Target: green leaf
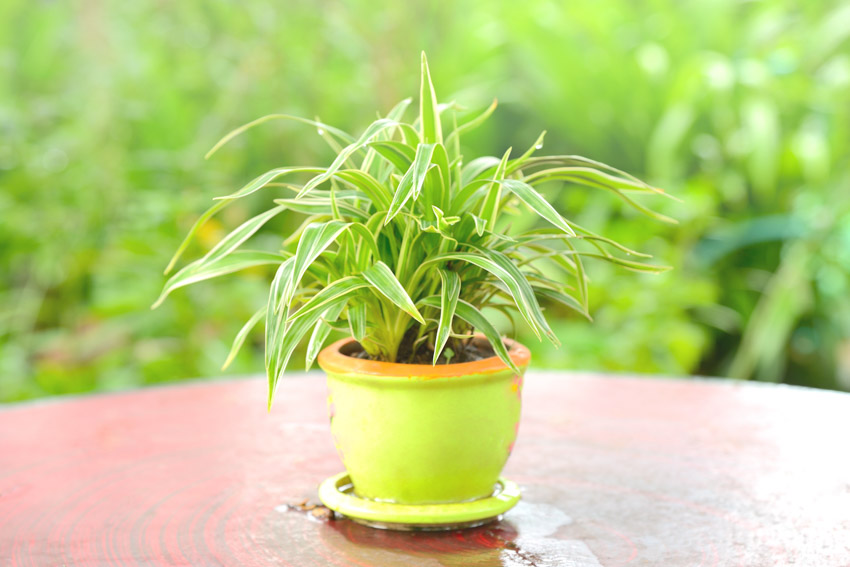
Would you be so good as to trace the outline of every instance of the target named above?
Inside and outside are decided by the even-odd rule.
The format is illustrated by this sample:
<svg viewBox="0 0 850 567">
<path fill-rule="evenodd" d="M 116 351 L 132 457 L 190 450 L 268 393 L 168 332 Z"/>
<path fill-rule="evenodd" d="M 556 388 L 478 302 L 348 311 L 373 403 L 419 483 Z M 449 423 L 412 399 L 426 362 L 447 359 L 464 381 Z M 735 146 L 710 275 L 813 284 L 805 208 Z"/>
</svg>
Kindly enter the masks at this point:
<svg viewBox="0 0 850 567">
<path fill-rule="evenodd" d="M 301 198 L 322 183 L 326 181 L 338 171 L 349 157 L 362 148 L 374 137 L 382 131 L 400 124 L 396 121 L 384 118 L 372 123 L 361 136 L 358 140 L 347 146 L 337 156 L 330 166 L 322 173 L 313 178 L 306 184 L 303 187 L 295 198 Z"/>
<path fill-rule="evenodd" d="M 451 172 L 447 153 L 443 144 L 436 144 L 432 155 L 431 162 L 438 170 L 440 174 L 439 179 L 440 179 L 439 194 L 435 193 L 427 197 L 427 202 L 434 204 L 438 204 L 443 207 L 447 207 L 451 204 L 449 199 L 451 192 Z M 431 184 L 436 188 L 436 183 Z"/>
<path fill-rule="evenodd" d="M 172 291 L 191 284 L 260 265 L 276 264 L 286 260 L 286 256 L 272 253 L 256 251 L 238 251 L 230 255 L 210 261 L 200 259 L 186 266 L 168 279 L 160 295 L 152 306 L 152 309 L 158 307 Z"/>
<path fill-rule="evenodd" d="M 574 255 L 574 268 L 577 285 L 579 292 L 580 300 L 585 312 L 589 312 L 589 297 L 587 285 L 587 280 L 582 261 L 579 255 Z M 575 246 L 569 240 L 564 242 L 571 251 L 576 252 Z"/>
<path fill-rule="evenodd" d="M 561 304 L 589 319 L 592 319 L 584 306 L 580 302 L 570 295 L 563 292 L 532 284 L 533 289 L 538 296 Z"/>
<path fill-rule="evenodd" d="M 390 111 L 387 115 L 387 118 L 394 120 L 399 121 L 401 120 L 406 110 L 412 102 L 412 98 L 409 97 L 404 99 L 395 105 Z"/>
<path fill-rule="evenodd" d="M 417 148 L 415 158 L 410 168 L 405 174 L 396 191 L 387 213 L 386 223 L 393 219 L 411 197 L 416 200 L 420 194 L 425 178 L 425 176 L 431 164 L 431 160 L 434 150 L 434 144 L 420 144 Z"/>
<path fill-rule="evenodd" d="M 551 165 L 561 165 L 568 171 L 583 172 L 587 175 L 596 174 L 598 180 L 603 183 L 608 183 L 618 188 L 631 191 L 655 193 L 680 202 L 679 199 L 659 188 L 650 185 L 636 177 L 623 171 L 603 163 L 580 156 L 574 155 L 564 155 L 562 156 L 544 156 L 528 160 L 528 166 Z M 557 171 L 557 167 L 555 170 L 545 170 L 537 173 L 543 174 L 547 171 Z"/>
<path fill-rule="evenodd" d="M 502 186 L 509 190 L 515 195 L 533 211 L 542 218 L 566 233 L 571 236 L 575 236 L 576 234 L 559 213 L 531 186 L 521 181 L 512 179 L 508 179 L 500 182 Z"/>
<path fill-rule="evenodd" d="M 279 354 L 278 347 L 284 324 L 288 315 L 286 305 L 281 301 L 284 287 L 291 277 L 294 258 L 290 258 L 281 264 L 276 272 L 271 284 L 268 298 L 265 323 L 265 365 L 267 370 L 276 368 Z M 269 372 L 270 388 L 272 377 Z"/>
<path fill-rule="evenodd" d="M 535 185 L 553 180 L 565 181 L 588 187 L 602 189 L 612 192 L 633 208 L 650 217 L 673 224 L 677 224 L 676 220 L 654 211 L 633 200 L 620 189 L 624 184 L 630 190 L 639 190 L 639 187 L 592 169 L 575 167 L 571 168 L 565 167 L 545 170 L 531 174 L 525 177 L 525 181 L 530 185 Z M 655 192 L 666 194 L 656 188 Z M 655 189 L 645 185 L 648 189 Z"/>
<path fill-rule="evenodd" d="M 463 133 L 470 131 L 478 127 L 490 117 L 497 107 L 498 103 L 497 99 L 494 99 L 490 106 L 477 116 L 454 129 L 447 139 L 446 145 L 450 146 L 451 142 L 460 138 Z"/>
<path fill-rule="evenodd" d="M 462 170 L 462 177 L 461 182 L 464 186 L 472 182 L 481 176 L 488 170 L 497 168 L 501 160 L 498 158 L 491 156 L 485 156 L 474 159 L 464 166 Z"/>
<path fill-rule="evenodd" d="M 293 211 L 310 215 L 325 215 L 333 217 L 333 205 L 329 197 L 311 197 L 307 198 L 297 199 L 275 199 L 274 203 L 279 204 Z M 340 210 L 351 216 L 365 221 L 369 216 L 367 211 L 358 208 L 342 200 L 338 200 L 337 205 Z"/>
<path fill-rule="evenodd" d="M 234 193 L 224 196 L 215 197 L 214 200 L 235 200 L 252 194 L 266 186 L 273 181 L 285 175 L 292 173 L 315 173 L 325 171 L 325 168 L 305 167 L 297 168 L 277 168 L 266 172 L 257 177 Z"/>
<path fill-rule="evenodd" d="M 282 296 L 283 305 L 288 306 L 307 269 L 345 229 L 349 227 L 349 223 L 333 220 L 327 222 L 310 225 L 303 232 L 299 241 L 293 261 L 292 276 L 286 283 L 283 289 Z"/>
<path fill-rule="evenodd" d="M 478 216 L 473 214 L 471 216 L 473 220 L 475 228 L 475 231 L 478 236 L 482 236 L 486 229 L 486 221 Z"/>
<path fill-rule="evenodd" d="M 432 364 L 436 365 L 438 359 L 449 337 L 452 327 L 452 322 L 458 301 L 461 288 L 460 278 L 456 272 L 448 271 L 440 269 L 439 273 L 442 285 L 441 291 L 440 312 L 439 324 L 435 340 L 434 352 Z"/>
<path fill-rule="evenodd" d="M 399 173 L 406 172 L 410 167 L 415 157 L 416 150 L 412 147 L 400 142 L 390 141 L 378 141 L 367 144 L 393 165 Z"/>
<path fill-rule="evenodd" d="M 410 297 L 396 277 L 387 265 L 379 260 L 371 267 L 363 272 L 362 276 L 377 290 L 398 307 L 407 313 L 421 324 L 425 324 L 425 320 L 416 308 Z"/>
<path fill-rule="evenodd" d="M 370 286 L 369 282 L 359 274 L 353 276 L 346 276 L 327 285 L 320 291 L 314 295 L 295 312 L 289 315 L 286 322 L 291 323 L 311 315 L 318 312 L 323 312 L 341 298 L 348 298 L 356 291 Z"/>
<path fill-rule="evenodd" d="M 503 156 L 497 168 L 489 188 L 485 199 L 480 209 L 479 216 L 486 221 L 488 230 L 493 230 L 497 219 L 500 200 L 500 183 L 504 178 L 506 165 L 512 149 L 510 147 Z"/>
<path fill-rule="evenodd" d="M 437 101 L 428 66 L 426 55 L 422 51 L 421 60 L 420 108 L 420 116 L 422 131 L 422 142 L 428 144 L 442 142 L 442 134 Z"/>
<path fill-rule="evenodd" d="M 347 184 L 360 190 L 378 207 L 385 210 L 388 207 L 392 197 L 391 191 L 367 172 L 359 170 L 347 169 L 336 172 L 333 176 Z"/>
<path fill-rule="evenodd" d="M 517 367 L 511 358 L 498 332 L 494 327 L 475 306 L 459 298 L 456 308 L 456 315 L 471 325 L 477 330 L 482 333 L 489 342 L 497 355 L 503 362 L 517 374 L 521 374 L 521 370 Z M 422 303 L 429 306 L 436 307 L 440 306 L 440 298 L 434 296 L 423 299 Z"/>
<path fill-rule="evenodd" d="M 415 158 L 411 167 L 413 170 L 412 184 L 413 194 L 413 199 L 416 200 L 420 195 L 427 172 L 431 165 L 431 160 L 434 153 L 435 144 L 420 144 L 417 148 Z"/>
<path fill-rule="evenodd" d="M 225 370 L 233 361 L 243 345 L 248 335 L 258 322 L 265 317 L 267 307 L 265 306 L 254 313 L 251 317 L 238 332 L 235 337 L 228 355 L 221 369 Z"/>
<path fill-rule="evenodd" d="M 359 301 L 348 308 L 348 319 L 352 337 L 358 342 L 362 342 L 366 334 L 367 308 L 366 302 Z"/>
<path fill-rule="evenodd" d="M 269 390 L 268 405 L 270 409 L 276 387 L 287 366 L 290 359 L 297 346 L 306 335 L 318 322 L 324 310 L 313 310 L 291 323 L 281 335 L 277 345 L 266 345 L 266 348 L 275 348 L 274 365 L 266 368 L 269 380 Z M 345 295 L 326 300 L 324 304 L 329 310 L 339 304 L 344 304 L 349 298 Z"/>
<path fill-rule="evenodd" d="M 216 151 L 232 139 L 249 129 L 256 126 L 272 120 L 290 120 L 314 126 L 332 133 L 342 140 L 349 142 L 355 140 L 352 136 L 343 131 L 328 125 L 315 121 L 296 116 L 284 114 L 270 114 L 257 119 L 241 126 L 233 130 L 216 143 L 214 147 L 207 152 L 204 159 L 209 159 Z"/>
<path fill-rule="evenodd" d="M 166 275 L 170 273 L 195 236 L 210 218 L 216 214 L 220 210 L 227 206 L 228 202 L 224 201 L 220 201 L 204 212 L 194 224 L 175 252 L 164 271 Z"/>
<path fill-rule="evenodd" d="M 201 260 L 203 262 L 212 262 L 228 255 L 260 229 L 263 225 L 286 208 L 284 205 L 279 205 L 260 214 L 248 220 L 234 230 L 225 237 L 208 252 Z"/>
<path fill-rule="evenodd" d="M 519 170 L 524 166 L 527 165 L 527 161 L 536 150 L 542 149 L 543 145 L 543 141 L 547 131 L 543 131 L 536 140 L 529 148 L 526 152 L 519 157 L 509 162 L 506 168 L 506 176 L 514 173 Z"/>
<path fill-rule="evenodd" d="M 661 273 L 673 269 L 669 266 L 660 266 L 639 262 L 630 261 L 613 256 L 582 252 L 580 255 L 586 257 L 598 259 L 617 265 L 632 271 L 648 273 Z"/>
<path fill-rule="evenodd" d="M 370 252 L 375 262 L 381 260 L 381 256 L 375 236 L 367 227 L 367 226 L 361 223 L 351 223 L 348 227 L 352 234 L 359 237 L 364 244 L 365 242 L 365 247 L 358 251 L 358 258 L 364 261 L 367 256 Z"/>
<path fill-rule="evenodd" d="M 314 328 L 308 343 L 305 362 L 305 369 L 309 370 L 312 366 L 315 360 L 322 348 L 325 340 L 332 329 L 331 323 L 337 321 L 346 304 L 339 302 L 332 307 L 324 311 Z"/>
<path fill-rule="evenodd" d="M 291 315 L 284 321 L 272 321 L 272 334 L 269 333 L 269 314 L 273 307 L 267 313 L 267 338 L 266 342 L 267 358 L 266 366 L 269 383 L 269 393 L 268 404 L 270 409 L 277 384 L 286 367 L 296 347 L 310 329 L 314 327 L 325 312 L 347 302 L 356 291 L 369 285 L 361 276 L 349 276 L 336 281 L 327 286 L 317 293 L 295 313 Z M 269 298 L 271 306 L 276 304 L 275 296 L 281 295 L 285 273 L 282 265 L 273 283 Z M 279 312 L 284 313 L 282 307 Z"/>
<path fill-rule="evenodd" d="M 537 337 L 541 339 L 541 330 L 554 345 L 560 343 L 549 327 L 529 283 L 513 262 L 503 254 L 496 251 L 473 247 L 476 252 L 458 252 L 446 254 L 433 258 L 430 262 L 449 260 L 461 260 L 480 267 L 494 276 L 507 286 L 518 309 Z"/>
</svg>

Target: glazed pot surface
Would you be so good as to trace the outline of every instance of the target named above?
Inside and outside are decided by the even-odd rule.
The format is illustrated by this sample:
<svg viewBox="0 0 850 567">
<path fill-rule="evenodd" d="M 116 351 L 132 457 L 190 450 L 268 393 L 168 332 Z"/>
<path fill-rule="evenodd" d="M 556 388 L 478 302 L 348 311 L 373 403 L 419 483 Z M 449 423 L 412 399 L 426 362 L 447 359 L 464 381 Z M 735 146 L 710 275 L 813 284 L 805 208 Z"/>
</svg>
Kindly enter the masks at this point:
<svg viewBox="0 0 850 567">
<path fill-rule="evenodd" d="M 358 359 L 346 355 L 358 346 L 351 338 L 327 346 L 319 356 L 319 365 L 327 372 L 329 393 L 328 404 L 335 444 L 350 476 L 356 495 L 362 498 L 408 504 L 431 504 L 475 500 L 491 495 L 512 448 L 517 434 L 520 414 L 522 379 L 496 357 L 473 362 L 437 366 L 388 363 Z M 530 358 L 528 350 L 518 343 L 506 341 L 515 364 L 524 372 Z"/>
</svg>

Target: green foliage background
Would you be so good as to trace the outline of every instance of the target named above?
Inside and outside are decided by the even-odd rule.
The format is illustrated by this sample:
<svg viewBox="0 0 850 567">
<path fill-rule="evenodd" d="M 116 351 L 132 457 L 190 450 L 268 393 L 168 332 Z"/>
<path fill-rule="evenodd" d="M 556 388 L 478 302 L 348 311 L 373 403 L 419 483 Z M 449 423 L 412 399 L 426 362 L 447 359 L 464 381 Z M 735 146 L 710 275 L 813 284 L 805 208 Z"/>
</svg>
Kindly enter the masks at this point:
<svg viewBox="0 0 850 567">
<path fill-rule="evenodd" d="M 155 312 L 148 309 L 163 284 L 162 268 L 187 229 L 213 196 L 229 193 L 260 172 L 283 164 L 326 164 L 332 157 L 314 131 L 297 125 L 271 124 L 250 132 L 204 163 L 202 156 L 219 137 L 237 125 L 271 112 L 300 113 L 355 132 L 417 89 L 419 51 L 427 50 L 438 94 L 470 108 L 484 107 L 496 96 L 501 106 L 486 126 L 467 139 L 466 154 L 500 155 L 507 146 L 526 147 L 546 128 L 546 153 L 579 153 L 637 174 L 683 199 L 663 206 L 661 211 L 679 219 L 679 226 L 652 225 L 605 197 L 573 192 L 550 195 L 565 214 L 635 248 L 649 251 L 676 270 L 657 276 L 623 273 L 598 264 L 591 267 L 593 326 L 565 312 L 549 317 L 564 346 L 557 352 L 518 328 L 538 367 L 732 376 L 850 390 L 850 6 L 837 2 L 700 0 L 666 1 L 398 2 L 379 7 L 373 3 L 324 1 L 40 2 L 9 0 L 0 4 L 0 401 L 63 393 L 120 388 L 218 374 L 234 333 L 264 299 L 270 275 L 262 271 L 181 290 Z M 249 203 L 235 205 L 203 231 L 201 245 L 209 246 L 252 211 Z M 227 371 L 236 375 L 262 371 L 262 354 L 257 341 Z M 298 219 L 284 216 L 271 227 L 284 235 Z"/>
</svg>

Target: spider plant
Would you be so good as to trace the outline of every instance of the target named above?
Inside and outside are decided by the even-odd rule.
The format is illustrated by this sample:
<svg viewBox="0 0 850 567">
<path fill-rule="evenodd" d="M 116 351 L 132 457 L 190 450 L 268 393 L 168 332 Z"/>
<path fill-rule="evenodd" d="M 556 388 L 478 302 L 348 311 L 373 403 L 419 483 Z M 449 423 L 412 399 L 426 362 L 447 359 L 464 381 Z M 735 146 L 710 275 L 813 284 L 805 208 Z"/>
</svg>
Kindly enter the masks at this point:
<svg viewBox="0 0 850 567">
<path fill-rule="evenodd" d="M 280 167 L 264 173 L 234 193 L 220 198 L 193 226 L 165 271 L 169 273 L 205 221 L 229 204 L 259 192 L 270 193 L 268 209 L 238 226 L 203 256 L 172 275 L 154 306 L 179 287 L 259 265 L 277 266 L 266 303 L 238 332 L 226 366 L 260 320 L 265 322 L 265 356 L 271 404 L 276 385 L 300 342 L 307 340 L 306 366 L 310 368 L 332 328 L 347 330 L 372 360 L 407 363 L 425 357 L 433 364 L 448 362 L 453 353 L 461 353 L 475 331 L 483 335 L 503 362 L 516 371 L 500 335 L 482 308 L 518 313 L 537 337 L 558 344 L 539 302 L 556 301 L 589 318 L 585 259 L 599 259 L 636 271 L 657 272 L 666 268 L 635 260 L 649 257 L 576 224 L 555 210 L 538 190 L 541 185 L 578 186 L 607 191 L 648 216 L 670 221 L 634 200 L 635 193 L 665 194 L 619 170 L 580 156 L 534 156 L 542 148 L 544 132 L 527 150 L 465 160 L 461 152 L 461 137 L 487 119 L 496 108 L 496 102 L 479 114 L 458 121 L 457 105 L 438 103 L 423 52 L 418 116 L 410 123 L 403 119 L 412 101 L 406 98 L 357 137 L 317 121 L 279 114 L 262 117 L 229 133 L 206 156 L 249 128 L 271 120 L 293 120 L 313 126 L 338 155 L 327 167 Z M 240 250 L 242 244 L 285 209 L 305 214 L 304 222 L 284 239 L 280 251 Z M 513 230 L 511 219 L 532 215 L 543 221 L 524 230 Z"/>
</svg>

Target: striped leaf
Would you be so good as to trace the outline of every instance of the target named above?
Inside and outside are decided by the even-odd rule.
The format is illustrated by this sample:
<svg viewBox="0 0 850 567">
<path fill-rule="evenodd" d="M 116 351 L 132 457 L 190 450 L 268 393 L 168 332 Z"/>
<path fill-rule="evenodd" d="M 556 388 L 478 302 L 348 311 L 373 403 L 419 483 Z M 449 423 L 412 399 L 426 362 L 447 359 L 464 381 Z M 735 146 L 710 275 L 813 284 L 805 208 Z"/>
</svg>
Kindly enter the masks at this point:
<svg viewBox="0 0 850 567">
<path fill-rule="evenodd" d="M 518 180 L 511 179 L 501 180 L 501 185 L 510 191 L 515 195 L 533 211 L 542 218 L 563 231 L 568 235 L 575 236 L 575 232 L 555 209 L 532 187 L 526 183 Z"/>
<path fill-rule="evenodd" d="M 296 290 L 309 266 L 315 261 L 318 256 L 324 252 L 349 225 L 348 223 L 334 220 L 326 222 L 310 225 L 303 232 L 299 241 L 293 261 L 292 275 L 283 288 L 282 297 L 283 305 L 288 306 L 292 299 Z"/>
<path fill-rule="evenodd" d="M 160 295 L 152 306 L 152 309 L 158 307 L 172 291 L 185 286 L 260 265 L 277 264 L 287 259 L 283 255 L 272 253 L 256 251 L 239 251 L 212 261 L 208 261 L 204 259 L 197 260 L 180 270 L 167 281 Z"/>
<path fill-rule="evenodd" d="M 458 260 L 468 262 L 481 268 L 493 275 L 507 286 L 516 305 L 521 314 L 538 338 L 541 338 L 541 333 L 545 334 L 553 344 L 559 344 L 558 339 L 551 330 L 543 315 L 529 282 L 512 261 L 503 254 L 497 251 L 475 248 L 475 252 L 465 252 L 451 253 L 440 256 L 431 261 Z"/>
<path fill-rule="evenodd" d="M 209 159 L 216 151 L 231 140 L 247 130 L 261 124 L 274 120 L 289 120 L 311 125 L 317 128 L 325 130 L 331 133 L 341 140 L 348 142 L 353 142 L 354 138 L 349 134 L 332 126 L 315 121 L 296 116 L 284 114 L 270 114 L 254 120 L 231 131 L 215 144 L 205 155 L 205 159 Z"/>
<path fill-rule="evenodd" d="M 449 337 L 452 327 L 452 322 L 458 301 L 461 288 L 461 284 L 460 279 L 457 273 L 440 269 L 439 273 L 442 285 L 440 299 L 440 312 L 438 329 L 436 334 L 433 359 L 432 364 L 436 365 L 438 359 Z"/>
<path fill-rule="evenodd" d="M 312 366 L 315 360 L 322 348 L 327 337 L 332 329 L 331 323 L 337 321 L 346 304 L 339 302 L 332 307 L 324 311 L 316 325 L 315 325 L 307 346 L 305 364 L 305 368 L 309 370 Z"/>
<path fill-rule="evenodd" d="M 410 167 L 415 157 L 416 151 L 414 148 L 404 143 L 392 141 L 379 141 L 369 143 L 369 147 L 375 149 L 377 153 L 383 157 L 394 166 L 399 173 L 406 172 Z"/>
<path fill-rule="evenodd" d="M 409 169 L 405 174 L 396 191 L 391 204 L 387 213 L 387 222 L 397 215 L 408 200 L 412 197 L 415 201 L 418 197 L 421 191 L 428 170 L 431 165 L 431 159 L 434 152 L 435 144 L 420 144 L 417 148 L 415 158 Z"/>
<path fill-rule="evenodd" d="M 455 141 L 459 140 L 460 135 L 466 132 L 473 130 L 479 126 L 490 117 L 497 107 L 498 103 L 497 99 L 494 99 L 490 106 L 480 114 L 474 118 L 460 125 L 453 130 L 447 139 L 446 145 L 449 146 Z"/>
<path fill-rule="evenodd" d="M 366 302 L 359 301 L 348 308 L 348 315 L 349 327 L 353 338 L 358 342 L 362 342 L 366 334 L 367 308 Z"/>
<path fill-rule="evenodd" d="M 349 157 L 362 148 L 373 138 L 379 133 L 389 128 L 395 127 L 399 125 L 397 121 L 384 118 L 374 122 L 367 128 L 358 140 L 345 147 L 337 156 L 330 166 L 322 173 L 316 176 L 309 181 L 303 187 L 295 198 L 301 198 L 317 186 L 331 178 L 343 165 Z"/>
<path fill-rule="evenodd" d="M 421 60 L 420 106 L 421 136 L 421 141 L 427 144 L 438 143 L 442 143 L 442 133 L 440 121 L 440 116 L 436 96 L 431 78 L 426 56 L 422 51 Z"/>
<path fill-rule="evenodd" d="M 425 320 L 416 308 L 413 302 L 404 288 L 390 269 L 385 263 L 378 261 L 371 267 L 363 272 L 362 275 L 371 285 L 394 304 L 422 324 L 425 324 Z"/>
<path fill-rule="evenodd" d="M 260 229 L 263 225 L 286 208 L 284 205 L 279 205 L 248 220 L 227 235 L 206 254 L 200 259 L 204 262 L 212 262 L 228 255 Z"/>
<path fill-rule="evenodd" d="M 254 193 L 267 186 L 267 185 L 283 176 L 293 173 L 319 173 L 325 171 L 325 168 L 305 167 L 298 168 L 277 168 L 266 172 L 257 177 L 234 193 L 225 196 L 215 197 L 214 200 L 233 200 L 245 197 Z"/>
<path fill-rule="evenodd" d="M 494 351 L 503 362 L 517 374 L 521 374 L 521 370 L 517 367 L 511 358 L 500 335 L 496 329 L 476 307 L 465 301 L 459 298 L 456 308 L 456 315 L 467 322 L 478 331 L 482 333 L 491 345 Z M 432 296 L 421 301 L 425 305 L 435 307 L 440 307 L 440 298 Z"/>
<path fill-rule="evenodd" d="M 506 165 L 511 152 L 511 147 L 505 153 L 495 171 L 492 182 L 487 190 L 486 197 L 480 208 L 479 216 L 486 221 L 486 228 L 492 231 L 495 227 L 500 201 L 500 183 L 504 177 Z"/>
<path fill-rule="evenodd" d="M 234 339 L 231 348 L 225 361 L 222 366 L 222 370 L 227 369 L 241 349 L 249 333 L 257 324 L 260 320 L 264 319 L 266 313 L 267 307 L 265 306 L 254 313 L 238 332 Z"/>
</svg>

